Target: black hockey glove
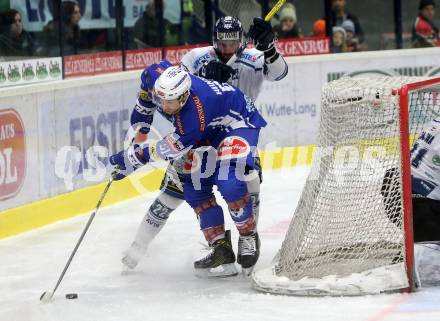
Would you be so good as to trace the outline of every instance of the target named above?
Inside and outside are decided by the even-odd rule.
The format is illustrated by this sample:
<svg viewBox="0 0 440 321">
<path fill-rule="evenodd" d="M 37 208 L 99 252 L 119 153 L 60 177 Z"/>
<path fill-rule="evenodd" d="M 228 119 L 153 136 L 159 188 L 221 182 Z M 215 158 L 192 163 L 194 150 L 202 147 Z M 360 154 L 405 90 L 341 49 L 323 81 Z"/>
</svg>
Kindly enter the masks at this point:
<svg viewBox="0 0 440 321">
<path fill-rule="evenodd" d="M 218 81 L 218 82 L 223 83 L 227 82 L 234 73 L 234 69 L 231 67 L 221 62 L 217 61 L 210 61 L 209 63 L 205 63 L 200 69 L 199 72 L 199 76 L 200 76 L 207 79 Z"/>
<path fill-rule="evenodd" d="M 275 35 L 269 22 L 267 22 L 263 19 L 256 16 L 253 20 L 253 24 L 251 25 L 248 33 L 248 37 L 252 39 L 257 49 L 261 51 L 268 51 L 274 47 Z"/>
</svg>

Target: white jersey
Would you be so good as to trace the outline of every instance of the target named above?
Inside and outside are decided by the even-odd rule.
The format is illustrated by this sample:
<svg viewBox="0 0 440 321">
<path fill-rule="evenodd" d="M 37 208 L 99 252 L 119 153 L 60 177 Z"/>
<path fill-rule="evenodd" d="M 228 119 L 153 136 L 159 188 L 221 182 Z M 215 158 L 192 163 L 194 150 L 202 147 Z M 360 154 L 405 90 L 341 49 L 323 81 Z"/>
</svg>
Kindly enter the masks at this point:
<svg viewBox="0 0 440 321">
<path fill-rule="evenodd" d="M 423 130 L 419 137 L 412 147 L 411 154 L 412 194 L 418 194 L 436 200 L 440 200 L 440 118 L 436 118 L 429 123 Z"/>
<path fill-rule="evenodd" d="M 264 53 L 254 48 L 250 49 L 246 48 L 240 58 L 236 60 L 231 67 L 235 70 L 235 73 L 227 83 L 237 87 L 254 101 L 256 100 L 261 89 L 263 80 L 276 81 L 280 80 L 287 75 L 288 68 L 286 63 L 281 55 L 272 64 L 266 64 L 264 60 Z M 220 61 L 215 51 L 213 46 L 210 46 L 193 49 L 185 54 L 180 62 L 187 68 L 190 73 L 197 75 L 203 64 L 215 60 Z"/>
</svg>

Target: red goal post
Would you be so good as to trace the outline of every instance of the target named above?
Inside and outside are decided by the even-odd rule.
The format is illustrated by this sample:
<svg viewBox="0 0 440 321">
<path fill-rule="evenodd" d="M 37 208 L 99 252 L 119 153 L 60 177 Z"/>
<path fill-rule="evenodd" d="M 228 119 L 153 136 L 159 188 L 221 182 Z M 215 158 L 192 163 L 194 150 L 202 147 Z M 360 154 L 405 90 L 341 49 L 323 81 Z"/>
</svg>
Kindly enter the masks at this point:
<svg viewBox="0 0 440 321">
<path fill-rule="evenodd" d="M 260 291 L 293 295 L 358 295 L 400 291 L 410 292 L 413 287 L 414 246 L 412 208 L 410 149 L 411 140 L 417 137 L 424 125 L 434 118 L 440 116 L 440 105 L 437 101 L 437 95 L 440 91 L 440 78 L 402 77 L 358 78 L 343 77 L 324 86 L 322 93 L 321 120 L 316 154 L 310 173 L 281 248 L 270 268 L 255 271 L 252 277 L 254 288 Z M 388 180 L 384 179 L 390 171 L 399 174 Z M 382 152 L 368 152 L 374 149 Z"/>
<path fill-rule="evenodd" d="M 407 274 L 410 285 L 414 284 L 413 276 L 414 254 L 414 244 L 412 200 L 411 174 L 410 155 L 410 135 L 411 133 L 409 127 L 409 107 L 410 101 L 409 97 L 410 93 L 419 90 L 431 88 L 437 86 L 439 87 L 434 91 L 436 96 L 437 91 L 440 91 L 440 77 L 424 80 L 406 84 L 399 88 L 399 92 L 400 102 L 399 101 L 401 123 L 400 126 L 401 133 L 402 165 L 403 206 L 405 212 L 404 216 L 405 240 Z M 412 285 L 409 288 L 404 290 L 408 291 L 412 290 Z"/>
</svg>

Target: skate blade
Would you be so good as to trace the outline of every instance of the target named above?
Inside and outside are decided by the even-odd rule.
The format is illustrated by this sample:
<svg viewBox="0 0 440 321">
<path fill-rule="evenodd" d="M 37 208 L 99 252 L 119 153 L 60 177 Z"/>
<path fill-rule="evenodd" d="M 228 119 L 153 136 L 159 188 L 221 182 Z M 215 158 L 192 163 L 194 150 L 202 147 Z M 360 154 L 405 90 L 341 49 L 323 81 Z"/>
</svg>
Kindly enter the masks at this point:
<svg viewBox="0 0 440 321">
<path fill-rule="evenodd" d="M 238 272 L 236 268 L 235 263 L 231 263 L 229 264 L 224 264 L 219 266 L 215 268 L 199 269 L 195 269 L 196 273 L 196 276 L 202 278 L 217 278 L 234 276 L 238 275 Z"/>
</svg>

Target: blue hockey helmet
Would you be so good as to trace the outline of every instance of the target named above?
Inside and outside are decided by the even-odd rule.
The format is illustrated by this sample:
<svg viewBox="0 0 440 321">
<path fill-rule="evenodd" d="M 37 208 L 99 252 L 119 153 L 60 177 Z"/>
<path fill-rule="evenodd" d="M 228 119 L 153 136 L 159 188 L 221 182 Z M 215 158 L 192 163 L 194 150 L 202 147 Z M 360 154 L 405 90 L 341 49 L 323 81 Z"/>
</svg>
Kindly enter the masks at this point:
<svg viewBox="0 0 440 321">
<path fill-rule="evenodd" d="M 154 84 L 161 74 L 168 68 L 172 66 L 170 62 L 166 60 L 162 60 L 157 65 L 156 63 L 149 66 L 149 67 L 145 68 L 141 75 L 141 89 L 145 90 L 146 91 L 152 91 L 154 86 Z"/>
<path fill-rule="evenodd" d="M 231 16 L 225 16 L 218 19 L 215 24 L 213 35 L 213 45 L 217 53 L 224 59 L 229 59 L 239 48 L 242 43 L 243 39 L 243 29 L 242 25 L 240 21 L 237 17 Z"/>
</svg>

